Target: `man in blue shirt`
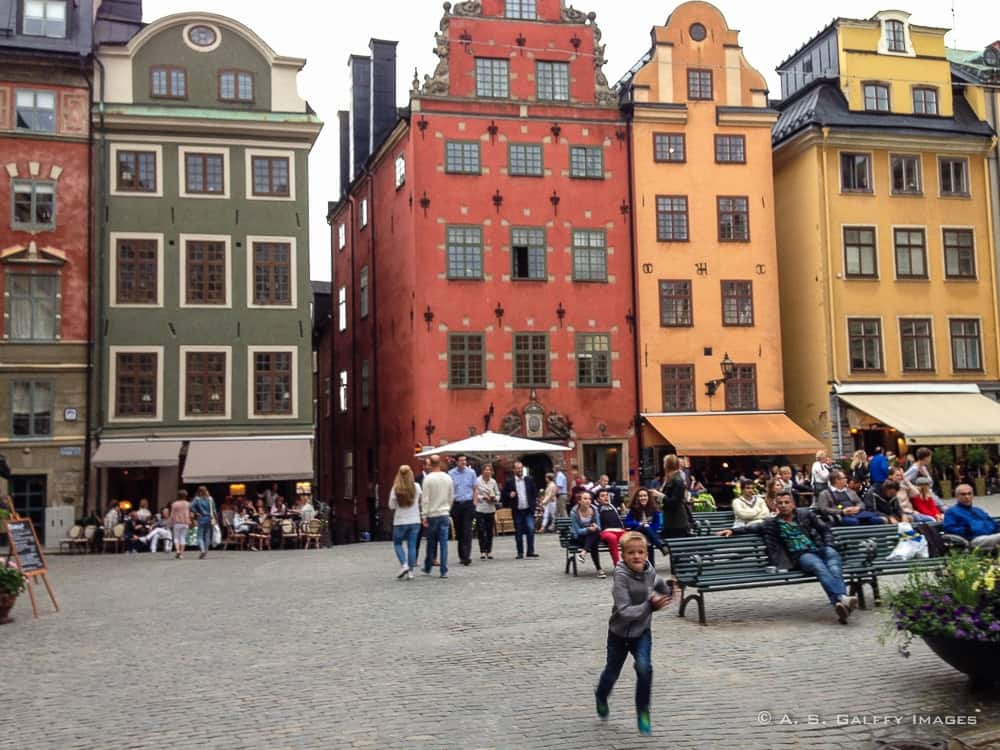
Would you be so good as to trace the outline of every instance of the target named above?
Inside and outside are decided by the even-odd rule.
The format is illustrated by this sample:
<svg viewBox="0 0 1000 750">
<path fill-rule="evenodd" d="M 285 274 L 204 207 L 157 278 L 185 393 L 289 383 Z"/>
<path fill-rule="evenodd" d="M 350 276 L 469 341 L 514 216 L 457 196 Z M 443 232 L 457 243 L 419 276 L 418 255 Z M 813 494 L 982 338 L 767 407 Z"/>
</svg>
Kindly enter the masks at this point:
<svg viewBox="0 0 1000 750">
<path fill-rule="evenodd" d="M 461 564 L 467 566 L 471 564 L 472 533 L 472 524 L 475 510 L 473 499 L 477 476 L 474 470 L 467 466 L 467 457 L 459 454 L 456 458 L 456 465 L 448 472 L 454 485 L 454 499 L 451 512 L 455 527 L 455 532 Z"/>
<path fill-rule="evenodd" d="M 968 540 L 973 548 L 991 550 L 1000 545 L 1000 527 L 984 510 L 973 505 L 973 487 L 967 484 L 960 484 L 955 491 L 957 503 L 945 511 L 942 529 L 945 533 L 960 536 Z"/>
<path fill-rule="evenodd" d="M 881 446 L 876 446 L 874 455 L 870 461 L 869 465 L 870 479 L 873 486 L 877 489 L 888 477 L 889 470 L 888 461 Z"/>
<path fill-rule="evenodd" d="M 561 464 L 556 467 L 555 479 L 554 479 L 557 489 L 557 507 L 556 511 L 557 517 L 567 517 L 568 485 L 568 481 L 563 467 Z"/>
</svg>

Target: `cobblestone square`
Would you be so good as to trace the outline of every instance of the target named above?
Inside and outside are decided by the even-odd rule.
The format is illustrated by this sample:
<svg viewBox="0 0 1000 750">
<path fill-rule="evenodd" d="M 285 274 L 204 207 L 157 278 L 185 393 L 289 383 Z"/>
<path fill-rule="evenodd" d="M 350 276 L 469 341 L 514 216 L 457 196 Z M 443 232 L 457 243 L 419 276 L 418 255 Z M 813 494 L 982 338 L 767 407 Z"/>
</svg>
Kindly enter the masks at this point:
<svg viewBox="0 0 1000 750">
<path fill-rule="evenodd" d="M 368 543 L 313 551 L 215 552 L 205 561 L 148 555 L 51 556 L 49 575 L 63 611 L 55 614 L 41 593 L 42 619 L 33 620 L 26 594 L 12 612 L 16 621 L 0 629 L 5 654 L 2 671 L 8 696 L 0 705 L 0 748 L 511 748 L 874 748 L 876 738 L 964 739 L 965 747 L 999 747 L 984 738 L 997 729 L 999 694 L 968 693 L 965 679 L 916 642 L 909 660 L 878 642 L 882 611 L 857 611 L 846 628 L 838 625 L 817 584 L 707 596 L 709 626 L 676 617 L 676 605 L 654 617 L 653 736 L 644 739 L 636 733 L 632 703 L 634 675 L 629 661 L 612 696 L 610 721 L 602 724 L 593 713 L 593 688 L 602 665 L 611 582 L 596 579 L 588 561 L 578 578 L 562 574 L 562 554 L 553 535 L 540 536 L 541 560 L 515 560 L 513 537 L 498 538 L 495 560 L 451 567 L 448 580 L 419 575 L 412 581 L 399 581 L 391 543 Z"/>
</svg>

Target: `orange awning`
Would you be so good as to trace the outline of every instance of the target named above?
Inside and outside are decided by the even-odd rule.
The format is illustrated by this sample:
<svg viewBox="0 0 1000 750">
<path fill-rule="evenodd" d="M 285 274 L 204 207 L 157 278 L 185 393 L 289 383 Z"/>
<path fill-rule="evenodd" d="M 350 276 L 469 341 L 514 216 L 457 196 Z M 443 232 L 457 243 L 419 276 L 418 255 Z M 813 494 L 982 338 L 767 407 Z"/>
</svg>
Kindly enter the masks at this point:
<svg viewBox="0 0 1000 750">
<path fill-rule="evenodd" d="M 784 413 L 743 413 L 722 412 L 715 414 L 645 416 L 645 420 L 667 441 L 673 445 L 678 453 L 686 456 L 797 455 L 812 454 L 824 447 L 821 443 L 793 422 Z"/>
</svg>

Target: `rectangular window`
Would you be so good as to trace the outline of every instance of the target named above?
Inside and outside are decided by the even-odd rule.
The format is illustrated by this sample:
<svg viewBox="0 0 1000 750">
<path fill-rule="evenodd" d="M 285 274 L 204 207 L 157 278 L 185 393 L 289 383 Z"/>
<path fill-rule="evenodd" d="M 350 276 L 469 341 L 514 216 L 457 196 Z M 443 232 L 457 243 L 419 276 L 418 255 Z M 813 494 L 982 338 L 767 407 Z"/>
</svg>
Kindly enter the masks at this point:
<svg viewBox="0 0 1000 750">
<path fill-rule="evenodd" d="M 368 226 L 368 201 L 367 198 L 361 200 L 359 207 L 359 224 L 362 229 Z"/>
<path fill-rule="evenodd" d="M 969 195 L 967 175 L 967 160 L 963 158 L 943 158 L 939 160 L 940 174 L 940 191 L 942 195 L 961 196 L 967 197 Z"/>
<path fill-rule="evenodd" d="M 227 101 L 250 102 L 254 101 L 254 77 L 252 73 L 242 71 L 224 70 L 219 72 L 218 85 L 218 96 L 220 100 Z"/>
<path fill-rule="evenodd" d="M 537 61 L 536 66 L 536 75 L 537 97 L 538 101 L 569 101 L 569 64 L 562 62 L 553 62 Z"/>
<path fill-rule="evenodd" d="M 864 102 L 864 110 L 869 111 L 888 112 L 890 109 L 889 86 L 882 84 L 863 84 Z"/>
<path fill-rule="evenodd" d="M 370 365 L 368 360 L 362 361 L 361 374 L 361 406 L 364 410 L 368 408 L 370 404 Z"/>
<path fill-rule="evenodd" d="M 841 188 L 843 192 L 872 192 L 871 167 L 871 158 L 869 154 L 841 153 Z"/>
<path fill-rule="evenodd" d="M 339 372 L 339 382 L 338 393 L 339 411 L 345 414 L 348 410 L 348 373 L 345 369 Z"/>
<path fill-rule="evenodd" d="M 157 413 L 157 401 L 158 355 L 153 352 L 117 352 L 115 364 L 115 416 L 119 418 L 155 418 Z"/>
<path fill-rule="evenodd" d="M 544 229 L 538 228 L 514 228 L 511 232 L 512 279 L 546 281 L 546 256 L 545 233 Z"/>
<path fill-rule="evenodd" d="M 657 222 L 657 241 L 689 241 L 688 201 L 686 196 L 656 196 Z"/>
<path fill-rule="evenodd" d="M 186 351 L 185 356 L 185 415 L 190 417 L 207 416 L 221 416 L 226 414 L 226 352 Z"/>
<path fill-rule="evenodd" d="M 754 326 L 752 281 L 722 281 L 722 306 L 723 326 Z"/>
<path fill-rule="evenodd" d="M 16 128 L 21 129 L 42 132 L 55 132 L 55 110 L 56 106 L 55 93 L 51 91 L 20 90 L 16 90 Z"/>
<path fill-rule="evenodd" d="M 394 167 L 395 188 L 398 189 L 402 187 L 405 182 L 406 176 L 406 162 L 404 154 L 398 154 L 395 160 Z"/>
<path fill-rule="evenodd" d="M 338 249 L 343 250 L 346 246 L 346 227 L 344 223 L 338 225 Z"/>
<path fill-rule="evenodd" d="M 752 364 L 736 364 L 733 368 L 733 374 L 725 383 L 726 411 L 752 411 L 757 409 L 756 372 L 756 366 Z"/>
<path fill-rule="evenodd" d="M 955 371 L 982 371 L 982 364 L 980 333 L 980 325 L 978 319 L 951 319 L 949 322 L 952 353 L 952 366 Z"/>
<path fill-rule="evenodd" d="M 610 336 L 606 334 L 576 334 L 577 387 L 611 387 L 610 358 Z"/>
<path fill-rule="evenodd" d="M 509 18 L 533 20 L 537 19 L 536 6 L 536 0 L 506 0 L 505 6 L 505 16 Z"/>
<path fill-rule="evenodd" d="M 51 229 L 55 227 L 55 183 L 38 181 L 22 180 L 14 180 L 12 185 L 13 193 L 12 218 L 11 229 L 20 229 L 33 231 L 43 229 Z"/>
<path fill-rule="evenodd" d="M 480 227 L 467 227 L 448 227 L 446 232 L 447 242 L 447 279 L 483 279 L 482 236 L 482 231 Z"/>
<path fill-rule="evenodd" d="M 903 22 L 896 20 L 885 20 L 886 47 L 890 52 L 906 52 L 904 26 Z"/>
<path fill-rule="evenodd" d="M 543 150 L 541 145 L 535 144 L 510 144 L 508 152 L 508 171 L 511 176 L 543 176 Z"/>
<path fill-rule="evenodd" d="M 286 306 L 291 304 L 291 244 L 286 242 L 253 242 L 254 304 L 259 306 L 278 305 Z"/>
<path fill-rule="evenodd" d="M 480 142 L 448 141 L 446 145 L 445 172 L 464 174 L 480 174 Z"/>
<path fill-rule="evenodd" d="M 688 100 L 713 100 L 712 71 L 708 70 L 690 69 L 687 72 Z"/>
<path fill-rule="evenodd" d="M 671 162 L 682 163 L 686 161 L 685 134 L 663 133 L 653 133 L 654 161 L 659 162 Z"/>
<path fill-rule="evenodd" d="M 603 147 L 570 146 L 570 176 L 574 178 L 585 178 L 604 179 L 603 164 Z"/>
<path fill-rule="evenodd" d="M 549 353 L 548 334 L 524 333 L 514 333 L 513 338 L 514 387 L 549 387 Z"/>
<path fill-rule="evenodd" d="M 715 142 L 715 160 L 719 163 L 746 163 L 746 155 L 745 136 L 741 135 L 716 135 L 714 140 Z"/>
<path fill-rule="evenodd" d="M 875 318 L 868 319 L 856 318 L 848 320 L 850 367 L 851 371 L 883 371 L 882 356 L 881 321 Z"/>
<path fill-rule="evenodd" d="M 52 38 L 65 38 L 67 34 L 67 0 L 24 0 L 24 9 L 22 29 L 22 34 L 30 36 L 42 36 Z"/>
<path fill-rule="evenodd" d="M 292 353 L 285 351 L 257 351 L 253 353 L 254 379 L 254 415 L 289 415 L 293 413 L 294 395 L 292 377 Z"/>
<path fill-rule="evenodd" d="M 660 325 L 664 327 L 687 327 L 693 325 L 692 283 L 688 280 L 660 280 L 659 285 Z"/>
<path fill-rule="evenodd" d="M 933 115 L 938 115 L 938 97 L 937 90 L 933 88 L 917 87 L 912 88 L 913 98 L 913 104 L 914 114 Z"/>
<path fill-rule="evenodd" d="M 185 192 L 193 194 L 224 194 L 224 155 L 218 154 L 186 153 L 185 158 Z"/>
<path fill-rule="evenodd" d="M 485 388 L 485 335 L 478 333 L 473 334 L 448 334 L 448 356 L 449 388 Z"/>
<path fill-rule="evenodd" d="M 846 276 L 852 278 L 878 278 L 877 256 L 874 227 L 844 227 L 844 247 Z"/>
<path fill-rule="evenodd" d="M 57 331 L 58 305 L 57 291 L 59 279 L 53 274 L 24 274 L 8 272 L 6 276 L 10 308 L 10 316 L 9 331 L 11 340 L 22 341 L 55 340 Z"/>
<path fill-rule="evenodd" d="M 289 171 L 289 159 L 285 157 L 275 157 L 251 156 L 251 167 L 253 182 L 252 195 L 257 196 L 265 196 L 286 197 L 290 196 Z M 218 157 L 221 165 L 222 156 Z M 221 192 L 221 180 L 219 192 Z"/>
<path fill-rule="evenodd" d="M 485 98 L 505 98 L 509 96 L 509 64 L 507 59 L 476 58 L 475 62 L 476 80 L 476 95 Z"/>
<path fill-rule="evenodd" d="M 667 412 L 689 412 L 695 410 L 694 378 L 694 365 L 661 365 L 662 411 Z"/>
<path fill-rule="evenodd" d="M 920 174 L 920 158 L 916 156 L 902 156 L 892 155 L 891 160 L 892 190 L 893 194 L 918 194 L 922 193 Z"/>
<path fill-rule="evenodd" d="M 364 266 L 360 269 L 359 276 L 359 314 L 362 319 L 367 318 L 369 311 L 369 271 L 368 266 Z"/>
<path fill-rule="evenodd" d="M 151 98 L 166 98 L 183 99 L 187 97 L 186 86 L 186 71 L 182 68 L 167 66 L 155 66 L 150 69 L 151 91 Z"/>
<path fill-rule="evenodd" d="M 976 275 L 976 268 L 973 230 L 945 229 L 943 233 L 943 237 L 945 260 L 945 278 L 968 279 L 974 279 Z"/>
<path fill-rule="evenodd" d="M 15 438 L 45 437 L 52 435 L 53 387 L 51 383 L 42 381 L 13 381 L 12 386 L 12 416 L 11 435 Z"/>
<path fill-rule="evenodd" d="M 185 243 L 185 303 L 189 305 L 225 305 L 227 301 L 227 263 L 225 242 L 216 241 L 194 241 L 190 240 Z"/>
<path fill-rule="evenodd" d="M 901 319 L 899 322 L 902 353 L 902 363 L 904 371 L 930 371 L 934 369 L 932 334 L 932 321 L 928 319 Z"/>
<path fill-rule="evenodd" d="M 128 151 L 118 150 L 117 155 L 117 169 L 116 190 L 122 192 L 146 192 L 155 193 L 157 189 L 156 153 L 151 151 Z"/>
<path fill-rule="evenodd" d="M 921 229 L 898 229 L 894 229 L 894 246 L 897 278 L 916 278 L 927 279 L 926 247 L 925 232 Z"/>
<path fill-rule="evenodd" d="M 346 285 L 338 288 L 338 331 L 342 332 L 347 330 L 348 320 L 347 291 Z"/>
<path fill-rule="evenodd" d="M 607 281 L 607 258 L 606 235 L 604 231 L 594 230 L 574 230 L 572 234 L 573 276 L 573 281 L 592 281 L 603 282 Z"/>
<path fill-rule="evenodd" d="M 749 241 L 749 230 L 748 199 L 744 197 L 717 197 L 718 215 L 718 229 L 720 241 Z"/>
<path fill-rule="evenodd" d="M 158 292 L 159 263 L 158 254 L 158 244 L 156 240 L 147 239 L 117 238 L 116 249 L 116 304 L 123 305 L 133 304 L 142 305 L 155 305 L 159 303 Z"/>
</svg>

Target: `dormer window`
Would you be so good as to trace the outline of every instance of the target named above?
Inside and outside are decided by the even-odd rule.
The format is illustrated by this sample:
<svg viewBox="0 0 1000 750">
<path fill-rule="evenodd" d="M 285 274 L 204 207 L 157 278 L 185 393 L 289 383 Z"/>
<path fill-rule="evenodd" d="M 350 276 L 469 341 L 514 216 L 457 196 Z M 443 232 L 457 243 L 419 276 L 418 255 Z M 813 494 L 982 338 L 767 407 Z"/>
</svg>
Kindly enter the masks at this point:
<svg viewBox="0 0 1000 750">
<path fill-rule="evenodd" d="M 229 101 L 252 102 L 254 98 L 254 78 L 252 73 L 243 71 L 231 70 L 223 70 L 219 72 L 218 85 L 218 96 L 220 100 Z"/>
<path fill-rule="evenodd" d="M 877 50 L 879 54 L 902 55 L 912 57 L 916 55 L 912 42 L 909 23 L 910 14 L 902 11 L 895 10 L 879 12 L 871 20 L 880 23 L 881 33 L 878 41 Z"/>
<path fill-rule="evenodd" d="M 65 38 L 67 27 L 67 0 L 25 0 L 24 7 L 22 33 L 31 36 L 41 36 L 53 38 Z"/>
<path fill-rule="evenodd" d="M 507 0 L 505 6 L 505 14 L 507 18 L 537 20 L 536 0 Z"/>
<path fill-rule="evenodd" d="M 885 30 L 886 46 L 889 52 L 906 53 L 905 32 L 905 27 L 903 22 L 898 20 L 887 20 L 885 23 Z"/>
<path fill-rule="evenodd" d="M 168 66 L 158 66 L 150 68 L 150 82 L 151 98 L 164 98 L 183 99 L 187 97 L 186 86 L 186 72 L 183 68 Z"/>
</svg>

